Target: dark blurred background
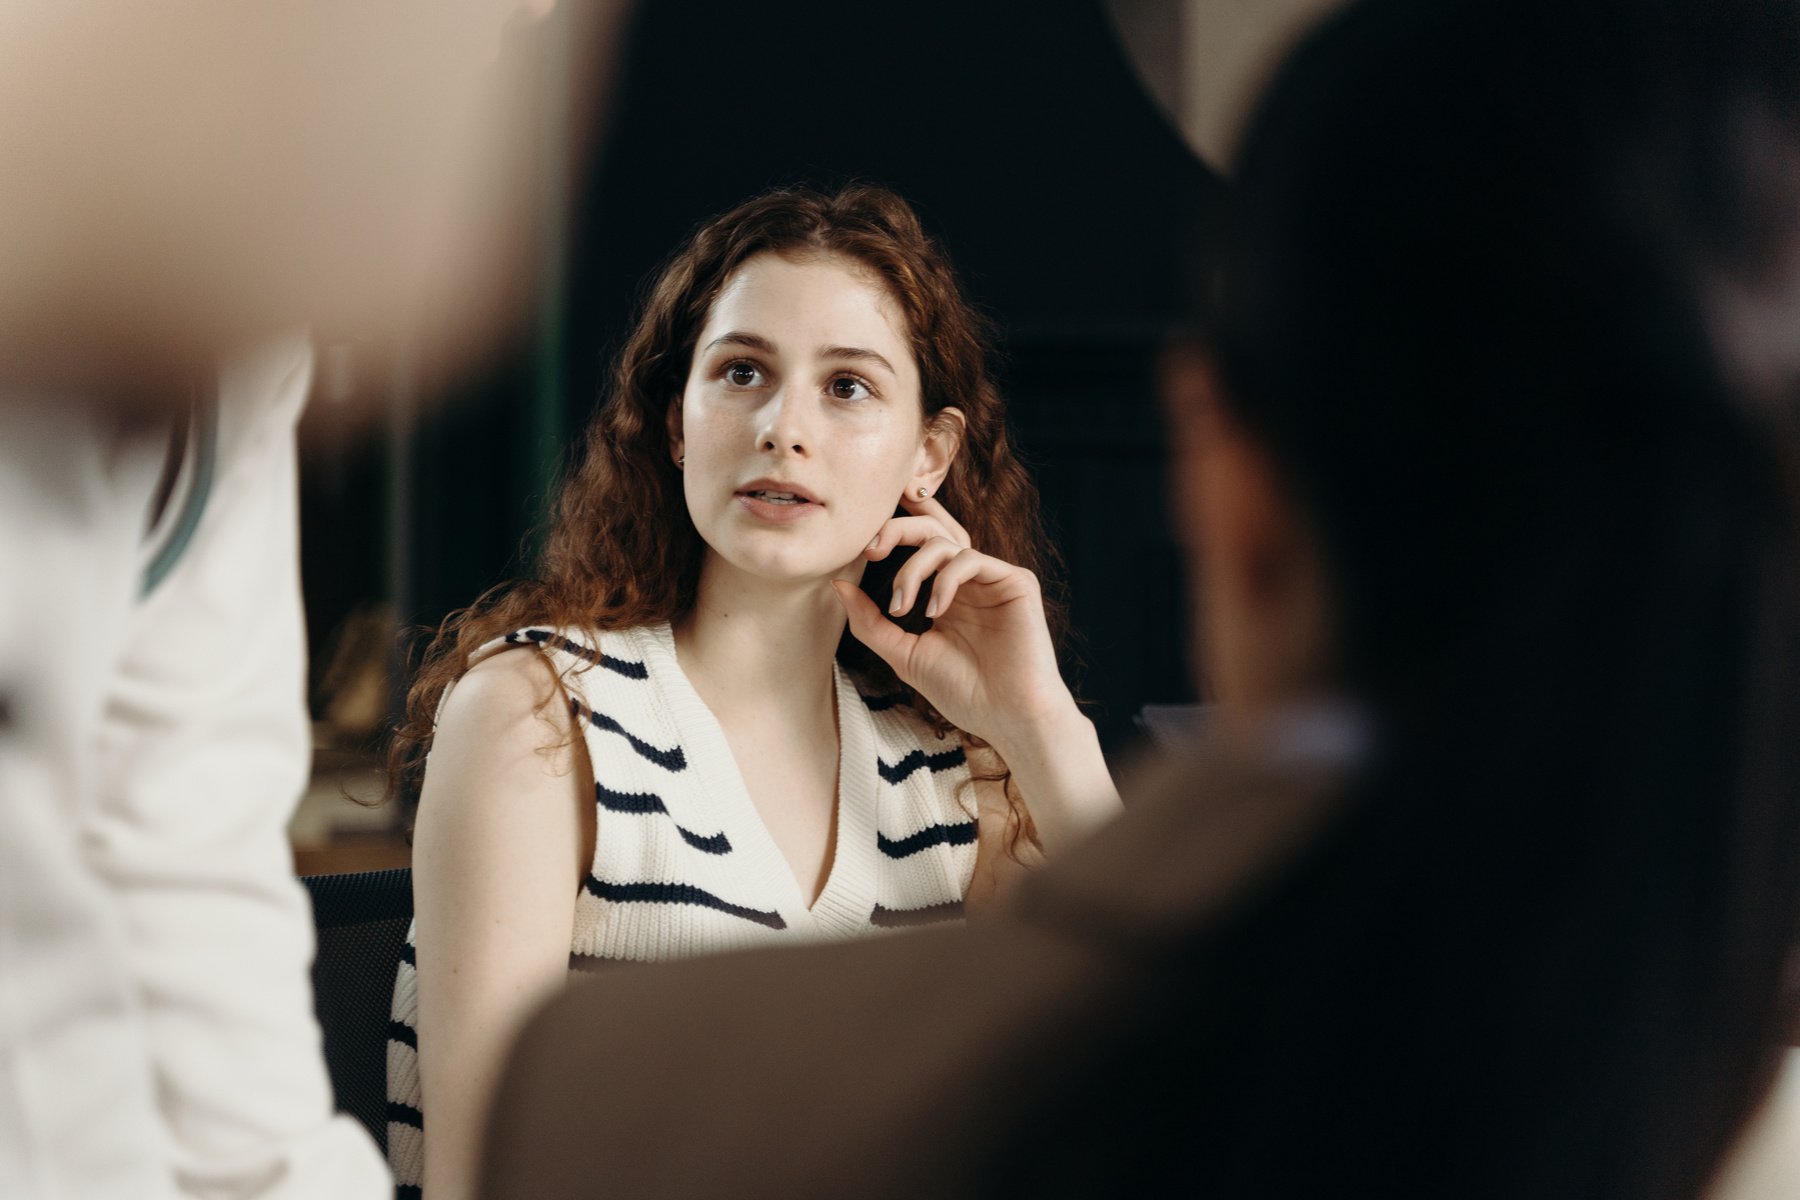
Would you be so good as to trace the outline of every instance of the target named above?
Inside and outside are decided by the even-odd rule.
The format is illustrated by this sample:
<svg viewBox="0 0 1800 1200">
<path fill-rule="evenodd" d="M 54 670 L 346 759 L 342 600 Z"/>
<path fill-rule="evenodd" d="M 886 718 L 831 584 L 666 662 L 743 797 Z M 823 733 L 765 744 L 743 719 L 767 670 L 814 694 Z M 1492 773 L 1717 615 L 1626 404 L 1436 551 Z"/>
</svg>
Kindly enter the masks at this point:
<svg viewBox="0 0 1800 1200">
<path fill-rule="evenodd" d="M 322 769 L 366 761 L 393 703 L 392 650 L 396 626 L 431 625 L 493 584 L 528 571 L 548 491 L 598 399 L 603 372 L 648 275 L 698 221 L 774 184 L 872 179 L 899 190 L 948 248 L 972 296 L 1003 331 L 998 365 L 1016 439 L 1036 474 L 1052 533 L 1063 554 L 1075 642 L 1069 672 L 1112 754 L 1127 747 L 1141 705 L 1191 701 L 1180 573 L 1169 526 L 1154 376 L 1161 347 L 1180 322 L 1219 183 L 1164 114 L 1178 68 L 1180 5 L 1049 0 L 1029 6 L 970 0 L 854 5 L 811 0 L 752 6 L 715 0 L 658 0 L 641 6 L 601 153 L 550 154 L 541 254 L 548 271 L 538 310 L 510 354 L 449 389 L 401 346 L 325 342 L 303 455 L 303 550 Z M 353 443 L 336 435 L 333 401 L 384 391 L 388 426 Z M 546 137 L 570 127 L 550 117 Z"/>
</svg>

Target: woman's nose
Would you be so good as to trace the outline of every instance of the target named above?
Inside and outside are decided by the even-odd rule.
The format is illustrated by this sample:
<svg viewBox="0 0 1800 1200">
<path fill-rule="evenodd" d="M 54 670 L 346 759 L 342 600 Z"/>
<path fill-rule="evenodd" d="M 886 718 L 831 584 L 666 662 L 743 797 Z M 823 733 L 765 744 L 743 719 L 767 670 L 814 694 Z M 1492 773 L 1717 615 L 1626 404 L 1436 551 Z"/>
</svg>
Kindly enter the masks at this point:
<svg viewBox="0 0 1800 1200">
<path fill-rule="evenodd" d="M 763 419 L 758 430 L 759 448 L 764 451 L 783 451 L 805 456 L 810 438 L 804 427 L 804 401 L 796 397 L 790 397 L 784 388 L 777 391 L 763 408 Z"/>
</svg>

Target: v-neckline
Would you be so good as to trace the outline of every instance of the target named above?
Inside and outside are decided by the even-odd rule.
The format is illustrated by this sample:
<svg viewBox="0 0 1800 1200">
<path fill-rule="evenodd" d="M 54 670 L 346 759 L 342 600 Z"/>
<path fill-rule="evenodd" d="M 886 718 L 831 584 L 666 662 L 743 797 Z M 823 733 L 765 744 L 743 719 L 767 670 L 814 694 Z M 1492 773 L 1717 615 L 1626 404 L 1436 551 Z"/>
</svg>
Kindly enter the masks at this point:
<svg viewBox="0 0 1800 1200">
<path fill-rule="evenodd" d="M 722 724 L 692 685 L 679 661 L 670 624 L 662 622 L 646 627 L 646 667 L 668 705 L 682 743 L 688 747 L 702 800 L 757 874 L 784 898 L 778 909 L 791 929 L 843 935 L 865 927 L 874 904 L 875 791 L 876 771 L 873 720 L 841 665 L 832 663 L 837 719 L 838 756 L 834 820 L 835 831 L 825 882 L 809 906 L 802 885 L 753 801 Z"/>
</svg>

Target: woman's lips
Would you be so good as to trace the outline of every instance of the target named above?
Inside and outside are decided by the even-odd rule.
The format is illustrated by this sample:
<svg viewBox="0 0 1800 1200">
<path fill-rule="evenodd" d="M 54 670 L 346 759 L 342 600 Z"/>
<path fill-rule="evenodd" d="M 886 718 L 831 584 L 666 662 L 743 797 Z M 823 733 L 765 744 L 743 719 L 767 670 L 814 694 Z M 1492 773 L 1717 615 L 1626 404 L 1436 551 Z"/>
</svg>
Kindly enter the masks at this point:
<svg viewBox="0 0 1800 1200">
<path fill-rule="evenodd" d="M 736 493 L 735 498 L 750 514 L 760 520 L 775 523 L 784 523 L 802 519 L 811 514 L 822 511 L 823 505 L 797 496 L 792 500 L 768 499 L 761 489 Z"/>
</svg>

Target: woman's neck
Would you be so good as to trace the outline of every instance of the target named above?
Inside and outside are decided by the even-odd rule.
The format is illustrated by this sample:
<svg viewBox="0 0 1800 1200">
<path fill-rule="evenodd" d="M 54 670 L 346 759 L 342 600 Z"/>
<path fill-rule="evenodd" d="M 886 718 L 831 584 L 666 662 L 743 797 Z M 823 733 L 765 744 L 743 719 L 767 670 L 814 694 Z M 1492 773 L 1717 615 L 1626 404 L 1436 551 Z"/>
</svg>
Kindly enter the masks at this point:
<svg viewBox="0 0 1800 1200">
<path fill-rule="evenodd" d="M 832 664 L 846 621 L 841 605 L 824 580 L 800 584 L 773 583 L 747 576 L 710 555 L 701 573 L 694 609 L 673 628 L 680 663 L 698 694 L 721 720 L 739 714 L 803 716 L 831 711 L 834 695 Z"/>
</svg>

